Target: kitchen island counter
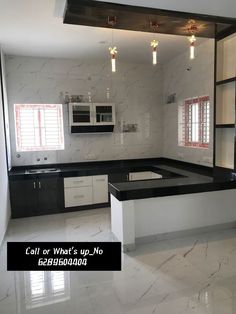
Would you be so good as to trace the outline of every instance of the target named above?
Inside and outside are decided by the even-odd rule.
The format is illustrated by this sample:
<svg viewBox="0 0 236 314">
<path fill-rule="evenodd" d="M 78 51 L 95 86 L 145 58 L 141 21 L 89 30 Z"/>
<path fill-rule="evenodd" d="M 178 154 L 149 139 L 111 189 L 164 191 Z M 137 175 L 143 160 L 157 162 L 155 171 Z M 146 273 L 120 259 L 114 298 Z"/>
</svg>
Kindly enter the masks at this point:
<svg viewBox="0 0 236 314">
<path fill-rule="evenodd" d="M 189 170 L 184 170 L 183 168 L 179 168 L 165 165 L 166 164 L 158 164 L 153 166 L 153 170 L 156 166 L 157 172 L 160 170 L 167 171 L 170 173 L 176 174 L 178 176 L 167 177 L 162 179 L 134 181 L 123 182 L 113 183 L 109 183 L 109 191 L 114 197 L 120 201 L 136 199 L 141 199 L 145 198 L 166 196 L 183 194 L 207 192 L 214 191 L 230 189 L 236 189 L 236 181 L 228 178 L 217 177 L 208 175 L 204 175 L 197 172 L 193 172 Z M 195 171 L 194 167 L 192 171 Z"/>
</svg>

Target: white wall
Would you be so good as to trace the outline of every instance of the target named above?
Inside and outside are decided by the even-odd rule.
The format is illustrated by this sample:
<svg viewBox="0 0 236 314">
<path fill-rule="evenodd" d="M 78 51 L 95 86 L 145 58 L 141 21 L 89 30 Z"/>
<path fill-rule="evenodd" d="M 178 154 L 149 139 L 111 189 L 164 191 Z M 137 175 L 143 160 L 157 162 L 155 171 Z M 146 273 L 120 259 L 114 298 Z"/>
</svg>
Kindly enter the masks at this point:
<svg viewBox="0 0 236 314">
<path fill-rule="evenodd" d="M 178 233 L 183 235 L 192 232 L 207 232 L 207 230 L 220 230 L 226 228 L 232 228 L 236 222 L 235 201 L 236 197 L 234 189 L 228 190 L 199 193 L 182 195 L 177 195 L 162 197 L 158 197 L 125 201 L 119 201 L 111 194 L 111 229 L 117 240 L 121 241 L 124 251 L 135 249 L 135 242 L 148 242 L 176 237 Z"/>
<path fill-rule="evenodd" d="M 85 62 L 78 60 L 55 59 L 13 56 L 8 56 L 6 61 L 7 75 L 7 86 L 8 90 L 12 153 L 12 165 L 18 165 L 35 164 L 37 158 L 48 157 L 48 163 L 55 163 L 76 162 L 88 160 L 101 160 L 141 158 L 161 156 L 162 130 L 162 121 L 161 117 L 162 109 L 162 73 L 160 67 L 155 68 L 151 65 L 146 65 L 117 63 L 117 72 L 111 76 L 110 62 L 101 63 L 101 60 L 94 63 Z M 35 153 L 22 153 L 20 158 L 16 157 L 15 137 L 13 107 L 14 103 L 61 103 L 63 94 L 67 91 L 72 95 L 88 95 L 88 91 L 92 93 L 92 101 L 97 102 L 107 102 L 106 95 L 107 88 L 112 89 L 110 101 L 116 103 L 116 116 L 117 124 L 113 134 L 85 134 L 73 135 L 69 134 L 68 119 L 68 106 L 64 105 L 65 141 L 65 150 L 57 152 Z M 138 133 L 122 133 L 119 126 L 123 123 L 138 123 Z"/>
<path fill-rule="evenodd" d="M 118 3 L 123 4 L 142 6 L 163 9 L 178 11 L 204 14 L 229 17 L 235 18 L 236 14 L 236 4 L 235 0 L 227 0 L 223 1 L 219 0 L 209 0 L 211 1 L 200 0 L 196 1 L 196 0 L 149 0 L 106 0 L 106 2 Z M 104 1 L 102 0 L 96 0 L 99 1 Z"/>
<path fill-rule="evenodd" d="M 10 205 L 9 198 L 8 177 L 7 169 L 6 154 L 6 146 L 5 142 L 4 125 L 3 114 L 2 95 L 1 86 L 0 89 L 0 246 L 7 228 L 8 223 L 10 216 Z"/>
<path fill-rule="evenodd" d="M 189 60 L 189 51 L 176 57 L 163 67 L 164 80 L 164 85 L 163 90 L 164 94 L 163 115 L 164 126 L 163 145 L 163 156 L 170 158 L 204 165 L 208 166 L 212 166 L 213 150 L 213 129 L 214 87 L 214 40 L 209 40 L 196 47 L 196 58 L 192 61 Z M 209 149 L 184 147 L 178 146 L 178 105 L 183 103 L 185 99 L 203 95 L 210 95 L 211 113 L 210 144 Z M 174 93 L 176 93 L 177 103 L 173 104 L 166 104 L 166 96 Z M 187 70 L 189 67 L 190 71 Z"/>
<path fill-rule="evenodd" d="M 7 156 L 8 162 L 8 167 L 10 170 L 11 166 L 11 153 L 10 134 L 9 118 L 8 105 L 7 89 L 6 84 L 6 76 L 5 59 L 5 55 L 1 50 L 1 57 L 2 75 L 3 95 L 4 105 L 3 103 L 4 109 L 4 119 L 5 123 L 6 141 Z"/>
<path fill-rule="evenodd" d="M 235 202 L 236 198 L 235 191 L 233 188 L 232 190 L 228 190 L 208 192 L 182 195 L 177 195 L 164 197 L 134 200 L 135 226 L 135 238 L 141 238 L 146 236 L 162 234 L 184 230 L 190 230 L 196 228 L 206 227 L 223 224 L 236 222 Z"/>
</svg>

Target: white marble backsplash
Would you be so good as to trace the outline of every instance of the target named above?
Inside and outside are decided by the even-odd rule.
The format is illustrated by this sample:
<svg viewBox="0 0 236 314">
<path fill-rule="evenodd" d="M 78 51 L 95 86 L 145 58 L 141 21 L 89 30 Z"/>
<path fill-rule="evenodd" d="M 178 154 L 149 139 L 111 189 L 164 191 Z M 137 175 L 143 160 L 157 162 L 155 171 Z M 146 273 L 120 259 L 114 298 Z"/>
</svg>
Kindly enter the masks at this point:
<svg viewBox="0 0 236 314">
<path fill-rule="evenodd" d="M 209 40 L 196 47 L 196 58 L 190 62 L 189 57 L 189 51 L 178 56 L 163 66 L 164 83 L 163 86 L 163 140 L 163 156 L 170 158 L 208 166 L 212 166 L 213 162 L 213 132 L 214 100 L 214 40 Z M 210 144 L 209 149 L 194 148 L 178 146 L 178 105 L 183 103 L 184 99 L 203 95 L 209 95 L 211 108 Z M 167 96 L 176 93 L 177 103 L 167 104 L 166 103 Z"/>
<path fill-rule="evenodd" d="M 146 158 L 162 156 L 162 70 L 160 66 L 156 67 L 145 64 L 128 64 L 117 61 L 117 72 L 112 75 L 109 60 L 105 62 L 98 61 L 93 63 L 80 60 L 73 60 L 29 57 L 25 56 L 7 56 L 6 61 L 11 139 L 12 166 L 42 163 L 59 163 L 76 162 L 90 160 L 100 160 Z M 93 102 L 114 102 L 116 106 L 116 116 L 117 124 L 112 134 L 70 134 L 68 122 L 68 106 L 64 106 L 65 151 L 33 152 L 17 153 L 15 143 L 14 113 L 13 109 L 14 103 L 62 103 L 66 92 L 70 95 L 87 95 L 91 93 Z M 134 133 L 121 133 L 120 128 L 121 123 L 138 124 L 138 131 Z M 110 99 L 107 101 L 107 88 L 110 88 Z"/>
<path fill-rule="evenodd" d="M 138 64 L 122 63 L 118 58 L 117 65 L 117 72 L 112 75 L 109 60 L 88 62 L 83 60 L 75 60 L 31 57 L 23 56 L 6 56 L 7 83 L 9 107 L 12 162 L 12 166 L 47 163 L 61 163 L 100 160 L 125 159 L 160 157 L 166 157 L 204 165 L 211 166 L 213 157 L 213 112 L 214 46 L 213 40 L 209 40 L 196 47 L 196 57 L 193 61 L 189 61 L 189 51 L 178 56 L 163 66 L 154 67 L 150 64 Z M 15 144 L 15 133 L 13 103 L 62 103 L 66 92 L 70 95 L 85 95 L 85 100 L 91 92 L 93 102 L 114 102 L 116 106 L 116 119 L 117 123 L 112 134 L 71 134 L 68 122 L 68 106 L 64 105 L 65 151 L 37 152 L 26 152 L 17 154 Z M 187 148 L 178 146 L 178 104 L 182 103 L 186 98 L 192 97 L 209 94 L 211 103 L 211 139 L 209 149 Z M 138 124 L 137 132 L 123 133 L 121 127 L 125 124 Z M 167 96 L 176 92 L 177 104 L 166 104 Z M 108 87 L 110 91 L 110 100 L 107 99 L 107 91 Z"/>
</svg>

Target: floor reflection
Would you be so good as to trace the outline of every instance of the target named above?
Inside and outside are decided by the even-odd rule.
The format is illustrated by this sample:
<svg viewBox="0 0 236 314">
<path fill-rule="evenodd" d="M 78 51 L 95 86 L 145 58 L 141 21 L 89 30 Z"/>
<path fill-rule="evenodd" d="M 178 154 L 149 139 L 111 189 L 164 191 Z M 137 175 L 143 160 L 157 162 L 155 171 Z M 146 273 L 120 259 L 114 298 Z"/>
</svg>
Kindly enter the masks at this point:
<svg viewBox="0 0 236 314">
<path fill-rule="evenodd" d="M 137 246 L 136 251 L 122 255 L 122 272 L 115 272 L 78 271 L 76 272 L 48 271 L 6 272 L 7 255 L 6 244 L 2 247 L 0 254 L 0 314 L 122 314 L 236 314 L 236 229 L 222 231 L 142 245 Z M 27 241 L 31 239 L 35 241 L 81 241 L 86 240 L 95 241 L 110 241 L 110 219 L 109 212 L 104 209 L 92 211 L 67 214 L 12 221 L 6 241 Z"/>
<path fill-rule="evenodd" d="M 24 305 L 26 309 L 32 309 L 34 308 L 66 301 L 70 299 L 70 272 L 58 271 L 26 271 L 24 272 L 18 272 L 16 277 L 17 281 L 17 292 L 20 300 L 24 300 Z M 21 308 L 23 305 L 21 303 Z M 24 293 L 24 296 L 21 294 Z"/>
</svg>

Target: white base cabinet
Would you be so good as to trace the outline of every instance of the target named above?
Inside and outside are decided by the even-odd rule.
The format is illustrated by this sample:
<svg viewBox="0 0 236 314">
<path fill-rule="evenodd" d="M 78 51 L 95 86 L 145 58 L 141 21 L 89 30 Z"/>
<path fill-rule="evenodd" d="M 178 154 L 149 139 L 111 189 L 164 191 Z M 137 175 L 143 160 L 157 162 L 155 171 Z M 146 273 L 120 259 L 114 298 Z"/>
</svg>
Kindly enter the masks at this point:
<svg viewBox="0 0 236 314">
<path fill-rule="evenodd" d="M 80 187 L 66 188 L 65 191 L 65 207 L 74 207 L 79 206 L 88 205 L 93 203 L 92 196 L 92 188 L 91 186 L 89 187 Z"/>
<path fill-rule="evenodd" d="M 93 176 L 93 204 L 106 203 L 108 202 L 108 176 L 106 175 L 101 175 L 99 176 Z"/>
<path fill-rule="evenodd" d="M 74 177 L 64 178 L 64 188 L 65 204 L 65 208 L 81 206 L 88 205 L 103 203 L 108 203 L 108 175 L 100 175 L 96 176 Z"/>
<path fill-rule="evenodd" d="M 156 179 L 162 178 L 162 175 L 156 173 L 151 171 L 144 171 L 140 172 L 130 172 L 129 175 L 129 181 L 143 180 Z"/>
</svg>

